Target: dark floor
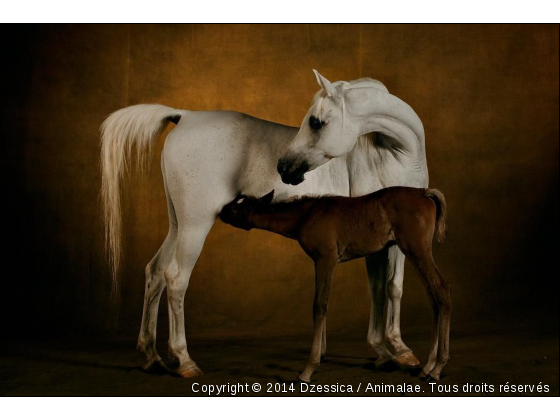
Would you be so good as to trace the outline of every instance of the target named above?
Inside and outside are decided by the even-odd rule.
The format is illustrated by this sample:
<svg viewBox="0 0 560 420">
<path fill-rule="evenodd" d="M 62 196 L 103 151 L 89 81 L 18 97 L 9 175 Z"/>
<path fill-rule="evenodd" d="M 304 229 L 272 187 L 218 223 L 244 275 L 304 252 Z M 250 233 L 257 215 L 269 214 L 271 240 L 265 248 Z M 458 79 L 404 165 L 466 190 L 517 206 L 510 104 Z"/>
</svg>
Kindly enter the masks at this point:
<svg viewBox="0 0 560 420">
<path fill-rule="evenodd" d="M 304 367 L 309 351 L 310 337 L 256 337 L 249 339 L 191 339 L 189 343 L 190 353 L 206 374 L 199 378 L 183 379 L 169 375 L 148 374 L 139 369 L 143 358 L 135 350 L 135 339 L 109 340 L 90 339 L 25 342 L 12 341 L 4 344 L 0 356 L 0 395 L 12 396 L 39 395 L 205 395 L 201 392 L 193 393 L 193 383 L 202 391 L 202 385 L 252 384 L 259 383 L 262 387 L 260 392 L 242 392 L 237 395 L 302 395 L 300 384 L 293 382 Z M 352 385 L 353 392 L 337 395 L 403 395 L 399 390 L 384 392 L 365 392 L 368 385 L 420 385 L 420 393 L 404 392 L 405 395 L 466 395 L 462 388 L 466 384 L 482 386 L 494 385 L 494 392 L 472 392 L 467 395 L 559 395 L 559 344 L 558 333 L 538 334 L 530 329 L 519 331 L 496 332 L 481 334 L 453 334 L 451 343 L 452 359 L 444 371 L 444 376 L 438 383 L 442 392 L 433 392 L 430 384 L 417 377 L 418 371 L 402 371 L 390 366 L 383 370 L 377 370 L 371 353 L 366 347 L 364 338 L 330 334 L 327 357 L 315 375 L 313 385 Z M 407 343 L 421 360 L 425 362 L 430 342 L 423 334 L 407 337 Z M 535 385 L 533 391 L 510 393 L 500 392 L 500 385 Z M 288 390 L 293 383 L 295 391 L 284 393 L 266 393 L 268 387 Z M 549 386 L 549 392 L 537 393 L 538 384 Z M 165 355 L 165 343 L 162 339 L 160 354 Z M 447 392 L 454 385 L 458 385 L 458 392 Z M 332 395 L 332 393 L 309 393 L 305 395 Z"/>
</svg>

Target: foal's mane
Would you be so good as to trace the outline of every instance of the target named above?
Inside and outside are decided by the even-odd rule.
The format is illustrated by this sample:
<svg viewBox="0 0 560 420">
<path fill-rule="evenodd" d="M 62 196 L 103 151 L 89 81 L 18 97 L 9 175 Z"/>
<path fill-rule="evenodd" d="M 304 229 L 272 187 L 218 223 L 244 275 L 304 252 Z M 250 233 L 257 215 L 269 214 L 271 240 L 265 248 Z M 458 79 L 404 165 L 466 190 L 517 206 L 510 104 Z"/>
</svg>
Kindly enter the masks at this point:
<svg viewBox="0 0 560 420">
<path fill-rule="evenodd" d="M 255 209 L 258 209 L 259 212 L 268 213 L 273 213 L 279 211 L 286 210 L 313 203 L 314 204 L 323 202 L 330 198 L 337 197 L 339 196 L 328 194 L 322 195 L 309 195 L 297 196 L 291 197 L 285 200 L 274 202 L 267 205 L 259 205 L 258 201 L 255 202 L 256 206 Z M 255 199 L 255 197 L 249 197 L 247 198 Z"/>
<path fill-rule="evenodd" d="M 319 195 L 305 194 L 307 195 L 297 196 L 291 197 L 285 200 L 280 201 L 271 203 L 271 205 L 282 204 L 288 204 L 296 202 L 309 201 L 314 200 L 318 200 L 335 197 L 337 196 L 333 194 L 325 194 Z"/>
</svg>

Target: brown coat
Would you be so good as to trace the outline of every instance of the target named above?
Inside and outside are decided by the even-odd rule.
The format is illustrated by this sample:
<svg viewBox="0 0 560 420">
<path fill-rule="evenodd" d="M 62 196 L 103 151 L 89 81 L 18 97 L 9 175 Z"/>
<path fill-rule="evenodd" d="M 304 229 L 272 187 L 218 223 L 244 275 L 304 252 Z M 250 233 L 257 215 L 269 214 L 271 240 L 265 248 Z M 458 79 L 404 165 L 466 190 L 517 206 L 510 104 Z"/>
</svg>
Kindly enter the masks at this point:
<svg viewBox="0 0 560 420">
<path fill-rule="evenodd" d="M 257 228 L 267 230 L 297 240 L 305 252 L 314 260 L 316 269 L 316 286 L 314 307 L 315 335 L 310 361 L 300 380 L 309 381 L 313 372 L 317 369 L 324 346 L 323 332 L 326 316 L 331 276 L 337 263 L 368 256 L 396 244 L 420 272 L 434 311 L 434 330 L 433 347 L 429 360 L 422 373 L 437 379 L 449 358 L 448 343 L 451 302 L 449 285 L 440 274 L 432 255 L 432 239 L 435 232 L 440 243 L 444 240 L 447 224 L 446 202 L 442 193 L 437 190 L 402 187 L 391 187 L 357 198 L 331 196 L 305 197 L 284 202 L 271 203 L 274 191 L 261 198 L 239 196 L 222 210 L 220 217 L 224 222 L 243 229 Z"/>
</svg>

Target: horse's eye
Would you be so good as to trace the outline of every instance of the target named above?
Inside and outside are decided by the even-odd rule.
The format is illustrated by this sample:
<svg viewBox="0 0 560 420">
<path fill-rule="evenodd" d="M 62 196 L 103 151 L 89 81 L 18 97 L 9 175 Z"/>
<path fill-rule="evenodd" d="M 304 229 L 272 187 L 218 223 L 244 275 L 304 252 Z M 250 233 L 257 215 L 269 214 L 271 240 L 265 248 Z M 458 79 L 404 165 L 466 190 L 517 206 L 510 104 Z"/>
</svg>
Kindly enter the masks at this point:
<svg viewBox="0 0 560 420">
<path fill-rule="evenodd" d="M 323 127 L 324 123 L 314 116 L 311 116 L 309 120 L 309 122 L 311 129 L 316 130 L 316 131 L 321 129 Z"/>
</svg>

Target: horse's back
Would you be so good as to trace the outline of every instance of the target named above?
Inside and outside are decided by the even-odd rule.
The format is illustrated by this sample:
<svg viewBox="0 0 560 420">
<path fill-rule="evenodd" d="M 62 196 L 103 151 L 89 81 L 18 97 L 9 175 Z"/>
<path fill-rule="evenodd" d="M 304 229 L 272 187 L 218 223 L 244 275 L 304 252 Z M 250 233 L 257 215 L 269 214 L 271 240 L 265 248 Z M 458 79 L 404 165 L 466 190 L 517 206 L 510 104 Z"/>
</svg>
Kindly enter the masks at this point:
<svg viewBox="0 0 560 420">
<path fill-rule="evenodd" d="M 194 206 L 193 199 L 202 202 L 208 207 L 220 206 L 232 200 L 245 184 L 256 185 L 263 183 L 263 188 L 272 186 L 276 176 L 275 167 L 276 154 L 280 154 L 292 137 L 292 128 L 233 111 L 184 111 L 176 127 L 168 134 L 164 146 L 162 158 L 164 162 L 166 182 L 173 199 L 190 200 L 190 206 Z"/>
<path fill-rule="evenodd" d="M 209 135 L 217 137 L 226 140 L 228 136 L 242 134 L 248 134 L 256 132 L 295 130 L 298 129 L 255 117 L 244 113 L 233 111 L 219 111 L 183 111 L 181 117 L 176 126 L 173 132 L 181 136 L 192 137 L 205 137 Z"/>
</svg>

